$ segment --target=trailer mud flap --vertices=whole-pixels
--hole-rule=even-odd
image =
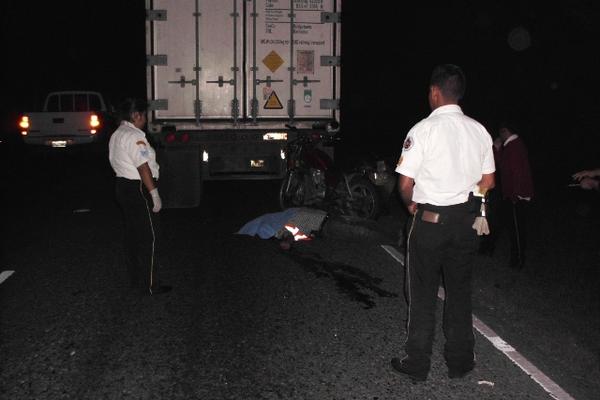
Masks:
[[[203,183],[202,178],[202,164],[198,146],[187,146],[185,147],[176,147],[162,148],[157,150],[157,158],[160,168],[160,173],[159,186],[164,208],[189,208],[198,206],[201,200]]]

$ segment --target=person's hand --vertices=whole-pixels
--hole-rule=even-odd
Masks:
[[[580,181],[581,188],[586,190],[590,190],[594,189],[598,191],[600,183],[598,180],[591,178],[587,177],[583,177]]]
[[[572,175],[572,178],[576,180],[581,181],[583,178],[588,177],[590,176],[590,172],[592,171],[584,170],[582,171],[580,171]]]
[[[580,171],[572,175],[572,178],[576,180],[580,181],[584,178],[591,178],[600,176],[600,169],[596,169],[594,170],[586,170]]]
[[[160,196],[158,192],[158,188],[155,188],[149,192],[152,198],[153,203],[153,207],[152,212],[157,213],[161,210],[162,206],[162,202]]]
[[[407,209],[410,215],[412,215],[416,214],[417,210],[417,203],[415,202],[411,202],[407,207]]]

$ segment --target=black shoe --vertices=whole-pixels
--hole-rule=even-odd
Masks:
[[[163,285],[159,286],[153,287],[149,289],[150,293],[150,295],[156,295],[170,292],[172,289],[172,287],[170,286],[164,286]]]
[[[426,381],[428,373],[428,370],[418,370],[413,367],[408,365],[407,359],[402,360],[398,358],[392,358],[391,363],[393,371],[407,376],[411,379],[413,383]]]
[[[463,378],[467,375],[474,369],[474,365],[471,365],[471,366],[459,368],[451,368],[449,367],[448,375],[450,379],[458,379]]]

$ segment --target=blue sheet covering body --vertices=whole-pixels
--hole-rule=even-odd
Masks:
[[[299,208],[290,208],[280,212],[265,214],[246,223],[237,233],[253,236],[256,235],[263,239],[267,239],[275,236],[278,231],[280,231],[289,220],[298,213]]]

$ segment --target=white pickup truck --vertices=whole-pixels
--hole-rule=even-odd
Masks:
[[[24,113],[19,120],[19,128],[23,139],[26,144],[51,146],[52,147],[64,147],[95,142],[106,121],[107,106],[103,97],[100,93],[91,91],[62,91],[49,93],[44,103],[43,111]]]

